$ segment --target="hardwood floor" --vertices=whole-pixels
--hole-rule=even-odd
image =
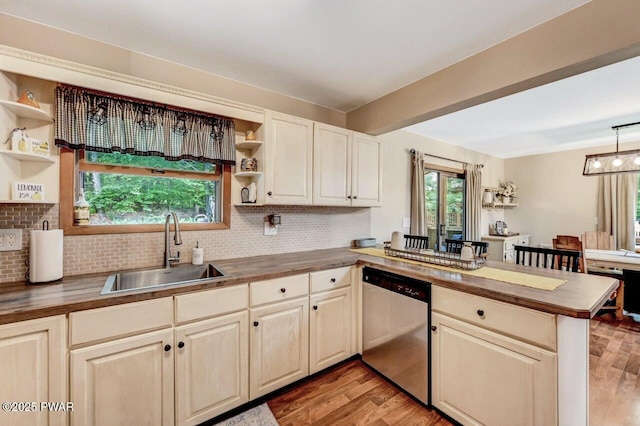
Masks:
[[[623,426],[635,426],[640,425],[640,321],[640,317],[627,317],[625,321],[592,320],[590,324],[591,331],[590,342],[590,426],[608,425]]]
[[[316,377],[309,381],[269,400],[269,405],[280,425],[372,425],[376,426],[395,425],[452,425],[448,421],[410,398],[368,368],[360,361],[351,361]],[[605,317],[591,321],[590,354],[590,426],[640,426],[640,316],[626,317],[624,321],[611,321]]]
[[[426,408],[409,397],[368,368],[360,361],[350,361],[278,396],[268,401],[269,406],[281,426],[318,425],[373,425],[377,426],[394,425],[406,425],[443,426],[452,424],[432,410]]]

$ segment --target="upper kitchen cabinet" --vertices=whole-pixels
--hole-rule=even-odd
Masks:
[[[57,149],[52,144],[53,128],[53,120],[50,114],[53,102],[54,83],[10,73],[0,72],[0,133],[3,139],[9,137],[10,144],[0,144],[0,175],[0,202],[19,203],[57,203],[59,199],[59,173]],[[40,104],[40,108],[15,102],[26,89],[32,92]],[[17,184],[27,184],[20,197],[15,193]],[[16,140],[11,140],[15,131]]]
[[[353,206],[367,207],[372,206],[379,206],[381,202],[381,145],[379,140],[370,136],[354,132],[341,128],[320,123],[315,123],[314,130],[314,163],[313,204],[318,205]]]
[[[266,137],[264,150],[265,156],[265,168],[264,172],[265,184],[265,190],[264,203],[269,204],[312,205],[312,176],[313,154],[313,121],[275,112],[269,111],[266,114]]]

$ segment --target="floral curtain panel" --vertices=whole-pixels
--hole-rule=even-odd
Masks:
[[[235,132],[233,120],[215,115],[182,110],[178,108],[120,97],[71,86],[61,85],[56,88],[56,114],[55,145],[68,148],[110,153],[115,152],[146,156],[159,156],[171,161],[186,159],[216,164],[235,164]]]

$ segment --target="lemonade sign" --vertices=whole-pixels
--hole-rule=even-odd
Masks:
[[[14,185],[12,195],[12,200],[25,201],[35,201],[33,202],[42,201],[45,199],[45,186],[41,184],[18,182],[14,182]]]

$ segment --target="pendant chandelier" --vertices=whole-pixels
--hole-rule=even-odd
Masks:
[[[640,149],[624,151],[619,151],[619,130],[625,128],[640,125],[640,122],[636,122],[613,126],[612,128],[616,133],[616,152],[586,155],[583,173],[584,176],[592,176],[609,174],[630,173],[640,173]]]

